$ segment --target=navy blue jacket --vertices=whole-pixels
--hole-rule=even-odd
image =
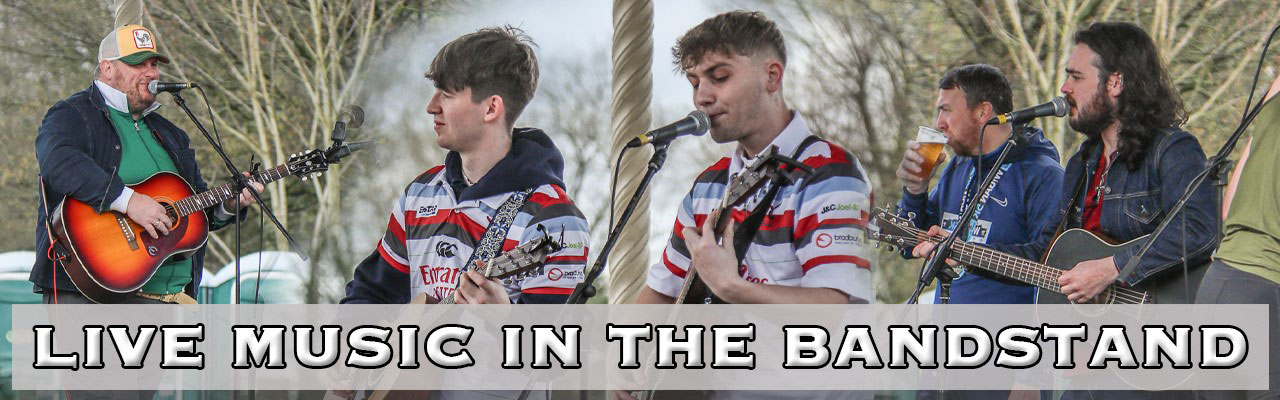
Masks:
[[[88,88],[58,102],[48,110],[41,124],[35,141],[36,153],[41,178],[44,184],[43,200],[52,212],[66,195],[75,198],[91,206],[99,213],[110,211],[110,203],[121,195],[125,185],[116,172],[121,162],[121,141],[110,120],[109,109],[96,85],[91,84]],[[185,132],[154,111],[143,118],[177,166],[182,177],[199,193],[208,190],[206,182],[202,179],[189,138]],[[35,232],[35,249],[39,254],[30,276],[37,292],[54,288],[55,280],[58,290],[78,291],[63,269],[59,268],[53,273],[54,261],[47,258],[50,242],[45,223],[47,216],[45,207],[38,202]],[[201,248],[193,254],[192,282],[183,289],[194,298],[201,276],[205,249]],[[216,223],[210,229],[220,227],[226,223]],[[207,214],[212,217],[212,208]]]
[[[1107,186],[1112,189],[1104,195],[1101,213],[1101,229],[1108,238],[1120,242],[1126,242],[1153,232],[1174,206],[1195,175],[1205,169],[1206,157],[1196,137],[1180,129],[1165,129],[1153,140],[1141,165],[1131,171],[1126,164],[1116,164],[1107,174]],[[1131,276],[1118,276],[1118,282],[1134,285],[1155,274],[1182,263],[1184,244],[1189,267],[1208,263],[1217,244],[1216,237],[1219,227],[1217,212],[1217,196],[1212,185],[1202,184],[1189,200],[1179,218],[1185,217],[1185,221],[1174,221],[1156,241]],[[999,245],[991,248],[1035,260],[1042,259],[1052,242],[1058,223],[1068,216],[1066,229],[1080,227],[1085,193],[1077,193],[1069,214],[1067,209],[1073,202],[1072,196],[1081,179],[1092,177],[1097,168],[1102,145],[1087,140],[1067,163],[1063,183],[1063,193],[1051,225],[1047,225],[1036,240],[1027,244],[1007,246]],[[1122,269],[1137,252],[1137,248],[1112,256],[1117,268]]]
[[[1049,205],[1058,203],[1062,187],[1063,171],[1056,149],[1038,128],[1028,127],[1027,137],[1012,149],[1002,169],[993,165],[1001,149],[982,156],[983,174],[974,174],[978,157],[956,157],[941,170],[939,182],[927,196],[905,193],[899,204],[900,214],[906,217],[910,212],[916,216],[912,220],[916,227],[924,229],[935,224],[953,231],[959,216],[963,213],[962,200],[967,197],[972,203],[984,177],[994,169],[1000,176],[967,237],[969,242],[985,245],[1033,242],[1045,226],[1052,226],[1055,214]],[[1034,302],[1035,288],[976,268],[970,268],[952,283],[951,302],[958,304],[1018,304]],[[905,255],[910,255],[909,249],[905,249]]]

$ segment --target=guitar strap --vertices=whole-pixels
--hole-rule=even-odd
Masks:
[[[734,246],[739,266],[745,261],[747,250],[770,208],[784,182],[775,182],[771,181],[765,195],[759,203],[743,221],[736,226],[734,233]],[[803,140],[791,157],[795,160],[808,147],[821,139],[815,135],[810,135]]]
[[[462,265],[460,272],[465,272],[478,260],[488,260],[500,254],[507,233],[520,207],[524,205],[533,188],[529,188],[522,191],[513,192],[504,203],[500,206],[495,215],[491,220],[483,235],[468,261]]]
[[[1053,236],[1055,239],[1065,231],[1069,221],[1072,217],[1073,211],[1079,202],[1080,196],[1086,188],[1088,178],[1091,174],[1086,170],[1082,170],[1080,176],[1075,184],[1075,188],[1071,195],[1071,200],[1066,209],[1066,213],[1059,222],[1057,229]],[[1087,161],[1081,161],[1087,165]]]
[[[45,226],[50,245],[49,249],[47,249],[46,257],[53,261],[55,270],[60,260],[66,257],[67,253],[63,247],[57,242],[56,238],[53,234],[52,227],[50,223],[52,217],[47,206],[47,193],[45,189],[45,184],[42,176],[38,177],[40,188],[40,204],[44,211],[45,218],[42,222]]]

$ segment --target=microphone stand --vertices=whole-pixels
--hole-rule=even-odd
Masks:
[[[1133,274],[1141,260],[1150,249],[1156,238],[1165,231],[1176,215],[1182,211],[1194,193],[1210,175],[1216,175],[1216,184],[1219,188],[1219,200],[1224,194],[1223,175],[1231,163],[1228,158],[1248,127],[1267,101],[1263,100],[1247,116],[1241,124],[1225,142],[1216,154],[1207,160],[1205,168],[1194,177],[1175,205],[1166,215],[1139,250],[1123,267],[1120,271],[1117,280],[1123,280]],[[1223,206],[1222,201],[1218,201],[1216,208],[1218,212],[1213,217],[1216,224],[1222,216]],[[1222,231],[1220,225],[1215,235],[1215,241],[1221,240]],[[1186,240],[1185,230],[1182,236],[1182,241]],[[1184,253],[1183,259],[1185,263],[1186,258]]]
[[[258,191],[248,184],[248,177],[242,175],[222,147],[205,128],[186,104],[185,100],[177,91],[170,92],[177,105],[184,110],[187,115],[222,160],[230,175],[235,187],[235,199],[239,205],[239,193],[245,189],[253,196],[262,213],[268,217],[289,243],[291,250],[297,254],[305,261],[309,258],[276,217],[269,206],[262,200]],[[237,304],[240,297],[241,290],[240,239],[239,221],[234,221],[237,223],[236,238],[235,270],[236,274],[233,286]],[[233,219],[239,219],[239,209],[233,212]],[[256,392],[250,389],[250,398],[254,397]]]
[[[585,304],[589,298],[593,297],[596,293],[593,283],[601,274],[605,268],[609,255],[638,204],[638,203],[657,171],[661,169],[666,159],[669,143],[654,143],[654,152],[649,161],[646,173],[632,195],[628,204],[613,229],[609,234],[605,244],[598,256],[595,263],[589,271],[584,280],[575,287],[566,304]]]
[[[994,182],[995,173],[987,173],[975,196],[974,201],[967,205],[959,219],[955,228],[939,245],[935,246],[933,251],[922,265],[917,285],[907,304],[917,304],[919,296],[924,288],[935,279],[939,282],[938,289],[940,304],[947,304],[950,300],[950,289],[951,281],[959,276],[952,269],[945,265],[945,261],[951,253],[951,246],[961,234],[965,232],[976,211],[977,206],[982,202],[982,195],[988,191]],[[1012,150],[1026,133],[1025,123],[1014,123],[1010,135],[994,163],[992,168],[999,168]]]
[[[655,141],[653,144],[654,152],[649,161],[646,172],[641,181],[634,191],[627,205],[607,239],[594,264],[585,276],[583,281],[576,285],[566,304],[584,305],[592,297],[597,294],[593,284],[604,270],[611,250],[618,240],[624,227],[629,220],[652,179],[665,163],[670,141],[660,143]],[[535,371],[535,375],[529,378],[525,388],[520,394],[517,400],[526,400],[531,393],[531,387],[536,382],[537,374],[542,371]],[[588,396],[587,389],[579,390],[580,399],[586,400]]]

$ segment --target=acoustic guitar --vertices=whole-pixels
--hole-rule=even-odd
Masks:
[[[1071,229],[1065,231],[1054,240],[1042,263],[1028,260],[962,241],[955,241],[951,247],[952,259],[962,264],[978,268],[1037,287],[1036,303],[1041,304],[1070,304],[1058,283],[1058,278],[1066,271],[1083,261],[1105,258],[1130,249],[1140,247],[1149,234],[1123,243],[1114,243],[1083,229]],[[1192,266],[1186,275],[1176,271],[1167,271],[1148,278],[1133,287],[1109,286],[1089,302],[1097,304],[1189,304],[1206,268],[1202,265]],[[877,241],[902,248],[911,248],[926,240],[941,243],[941,238],[928,238],[925,231],[914,227],[912,223],[883,208],[877,208],[872,215],[873,231],[868,235]]]
[[[209,233],[209,219],[204,210],[240,194],[231,183],[197,194],[186,180],[174,173],[160,171],[139,183],[127,186],[136,192],[151,197],[161,205],[174,224],[168,227],[169,233],[153,240],[141,226],[121,213],[113,211],[98,213],[89,205],[69,196],[65,197],[50,214],[50,227],[58,257],[75,286],[84,296],[97,303],[120,303],[141,288],[162,264],[171,258],[188,257],[206,243]],[[252,181],[264,184],[293,175],[306,177],[321,175],[336,158],[326,156],[324,151],[317,149],[306,153],[293,155],[287,163],[249,177]]]

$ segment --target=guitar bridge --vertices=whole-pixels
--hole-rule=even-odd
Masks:
[[[125,216],[115,212],[115,216],[125,238],[130,247],[131,250],[135,251],[139,249],[136,235]]]

